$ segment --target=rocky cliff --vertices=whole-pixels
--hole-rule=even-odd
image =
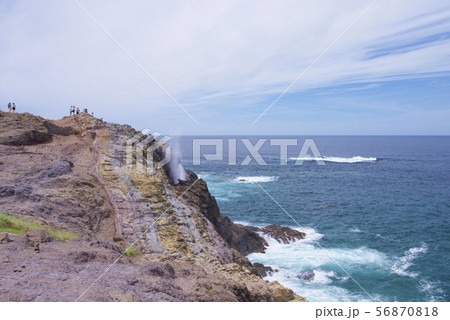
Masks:
[[[128,126],[106,123],[86,114],[52,121],[28,114],[15,114],[0,112],[0,211],[29,222],[77,235],[74,239],[54,239],[43,231],[29,231],[24,234],[0,233],[0,301],[134,301],[299,301],[304,300],[280,284],[265,282],[245,256],[252,252],[264,252],[266,243],[259,233],[269,233],[284,240],[301,239],[304,235],[275,226],[266,230],[251,228],[235,224],[221,213],[205,182],[188,170],[184,181],[174,181],[169,164],[150,172],[139,167],[141,154],[128,152],[133,146],[132,139],[143,141],[150,147],[158,147],[154,159],[144,161],[158,161],[163,158],[167,146],[159,144],[151,135],[144,135]]]

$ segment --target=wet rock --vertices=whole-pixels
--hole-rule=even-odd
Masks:
[[[332,204],[328,204],[324,205],[314,208],[314,210],[323,210],[328,209],[334,206],[334,203],[330,203]]]
[[[274,271],[271,267],[263,265],[264,264],[258,263],[253,263],[253,265],[257,272],[261,277],[271,276],[272,275]]]
[[[315,276],[314,272],[310,271],[303,271],[303,272],[297,275],[296,274],[296,278],[303,280],[313,280]]]
[[[254,252],[264,252],[267,245],[266,241],[249,227],[233,223],[227,216],[220,215],[217,220],[215,227],[219,233],[230,246],[238,251],[243,255],[247,255]]]
[[[275,239],[276,240],[281,243],[288,244],[305,238],[306,234],[297,230],[292,229],[290,228],[277,225],[270,225],[262,228],[258,228],[261,232],[268,236]]]

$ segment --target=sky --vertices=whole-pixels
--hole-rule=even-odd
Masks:
[[[96,116],[110,122],[129,124],[140,130],[145,128],[171,135],[218,135],[222,134],[273,135],[450,135],[450,1],[378,0],[371,6],[374,0],[268,1],[158,1],[64,0],[22,1],[0,0],[0,108],[5,111],[8,102],[16,102],[18,112],[28,112],[55,119],[68,115],[70,105],[86,108]],[[297,82],[261,117],[262,113],[299,77]]]

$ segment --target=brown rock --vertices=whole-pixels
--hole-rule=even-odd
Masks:
[[[272,287],[271,288],[276,302],[293,302],[297,301],[298,302],[302,301],[303,302],[307,301],[306,299],[296,294],[290,289],[287,288],[283,286],[279,283],[280,282],[275,281],[268,284]]]
[[[30,231],[25,234],[25,237],[29,246],[35,246],[40,243],[45,243],[53,241],[53,239],[47,231],[43,229],[35,229]]]
[[[0,232],[0,244],[7,243],[11,241],[9,237],[9,234],[5,232]]]
[[[114,242],[121,242],[125,240],[121,237],[119,236],[114,236],[113,239]]]

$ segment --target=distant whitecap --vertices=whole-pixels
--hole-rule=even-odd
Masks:
[[[302,161],[321,161],[339,163],[350,163],[371,162],[376,162],[378,158],[374,157],[363,157],[359,156],[351,157],[327,157],[323,156],[325,157],[305,157],[297,158],[293,157],[289,159],[291,160]]]
[[[272,182],[278,180],[278,177],[276,176],[239,176],[233,180],[234,182],[251,183],[261,183]]]

